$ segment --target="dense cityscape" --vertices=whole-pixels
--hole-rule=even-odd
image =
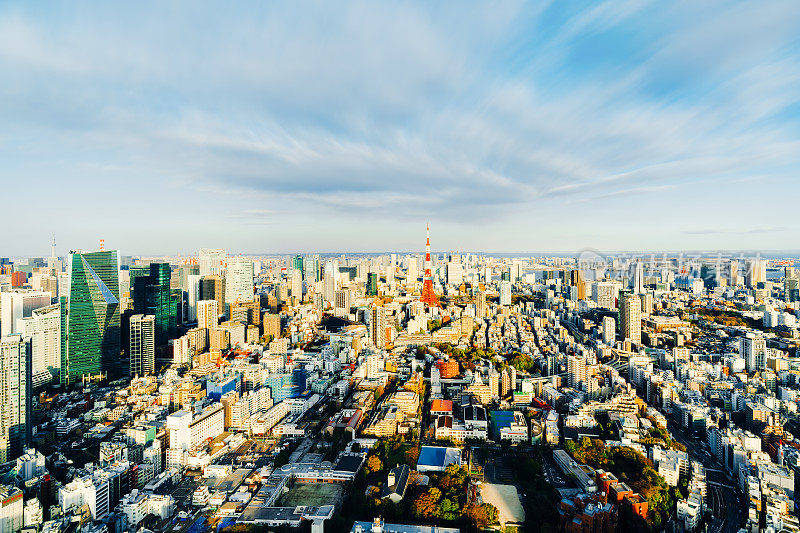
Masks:
[[[112,250],[58,252],[54,240],[50,257],[0,258],[0,314],[2,505],[0,529],[5,532],[217,532],[260,531],[443,532],[495,530],[594,532],[649,530],[733,532],[800,531],[793,503],[800,448],[798,432],[800,272],[790,258],[665,254],[502,257],[469,253],[432,253],[429,238],[424,253],[261,256],[228,255],[224,249],[201,249],[195,257],[131,257]]]
[[[800,533],[800,273],[800,209],[800,1],[569,0],[436,1],[402,0],[181,1],[0,0],[0,194],[4,226],[0,238],[0,533]]]

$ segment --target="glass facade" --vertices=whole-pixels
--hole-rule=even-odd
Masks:
[[[378,282],[377,273],[371,272],[367,275],[366,294],[369,296],[377,296],[377,288]]]
[[[99,252],[73,253],[69,258],[70,288],[67,306],[62,307],[62,312],[66,312],[65,323],[67,327],[62,330],[63,340],[61,381],[66,384],[73,383],[86,374],[96,375],[102,372],[115,371],[120,361],[120,315],[118,271],[119,265],[119,256],[117,251],[101,251]]]
[[[139,275],[134,280],[132,275],[131,285],[133,290],[134,313],[154,315],[155,319],[155,339],[156,345],[165,345],[169,339],[176,336],[178,320],[177,313],[180,300],[180,290],[173,291],[170,287],[171,272],[170,263],[151,263],[149,267],[149,275],[145,276]]]

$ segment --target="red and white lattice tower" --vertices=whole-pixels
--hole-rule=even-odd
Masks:
[[[426,246],[426,251],[424,267],[424,276],[423,287],[420,299],[427,306],[434,306],[439,307],[440,305],[439,301],[434,292],[432,277],[432,265],[430,247],[429,227],[426,225],[426,233],[427,237]]]

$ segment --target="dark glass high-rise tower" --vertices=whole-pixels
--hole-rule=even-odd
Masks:
[[[78,252],[70,254],[68,266],[70,277],[69,297],[61,312],[67,313],[64,322],[67,328],[63,328],[61,382],[66,384],[73,383],[86,374],[96,375],[102,372],[115,371],[120,359],[120,314],[118,273],[119,265],[119,251],[100,251],[96,252]]]
[[[179,293],[174,293],[170,288],[171,268],[169,263],[151,263],[149,267],[149,275],[145,276],[139,275],[132,282],[133,289],[134,312],[138,314],[155,315],[155,343],[159,346],[166,344],[168,340],[176,335],[177,327],[177,311],[179,303]]]

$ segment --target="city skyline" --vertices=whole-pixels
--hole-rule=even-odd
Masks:
[[[496,252],[610,250],[786,249],[800,214],[780,207],[779,198],[797,195],[800,164],[797,79],[800,61],[796,32],[800,14],[790,3],[761,5],[714,2],[701,6],[638,2],[617,3],[460,5],[384,4],[228,6],[224,11],[183,5],[35,5],[13,2],[0,5],[0,117],[8,127],[0,142],[5,193],[22,200],[34,189],[50,216],[30,216],[31,205],[21,200],[6,206],[12,217],[26,220],[26,231],[7,236],[6,247],[18,255],[36,255],[54,233],[72,248],[93,249],[101,237],[135,253],[170,253],[180,246],[190,250],[215,242],[241,251],[356,250],[419,249],[419,226],[427,220],[436,228],[434,249],[470,249]]]

